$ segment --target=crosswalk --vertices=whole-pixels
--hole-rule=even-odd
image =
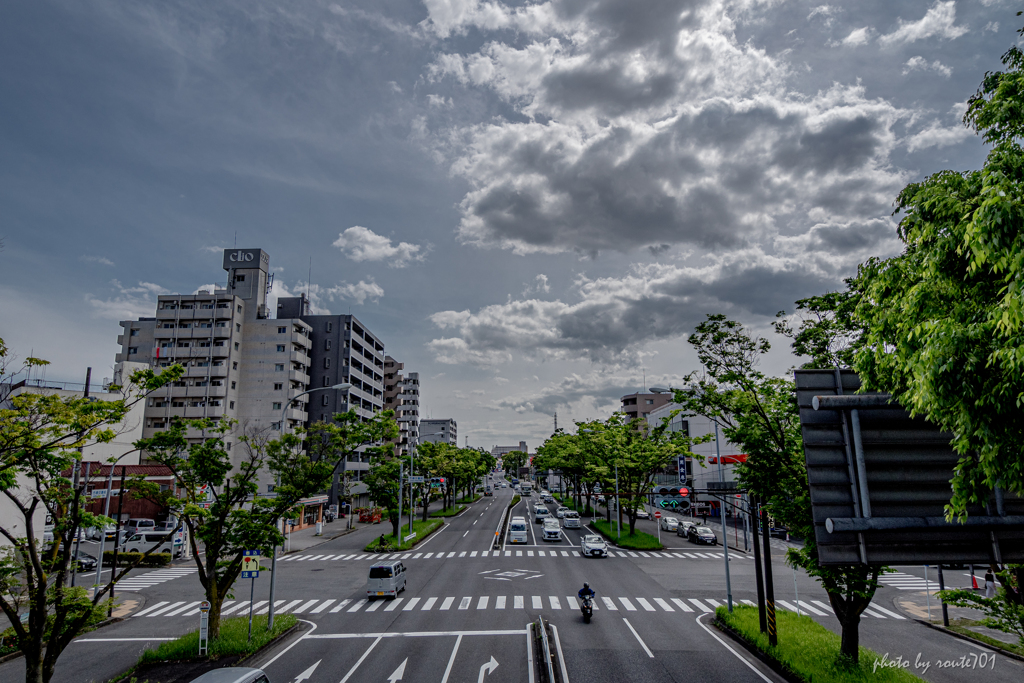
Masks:
[[[172,567],[157,570],[136,575],[131,575],[116,583],[117,591],[136,591],[154,586],[184,576],[195,573],[199,570],[194,567]]]
[[[418,597],[371,600],[365,598],[339,599],[289,599],[275,600],[275,613],[314,615],[318,614],[428,611],[451,612],[489,610],[519,610],[529,608],[533,610],[578,610],[580,606],[576,596],[540,595],[484,595],[480,596],[446,596]],[[621,612],[712,613],[718,607],[727,605],[726,600],[719,598],[614,597],[602,596],[595,602],[594,609]],[[198,614],[200,601],[163,601],[148,607],[131,616],[145,618],[192,616]],[[834,615],[832,608],[825,602],[818,600],[776,600],[777,608],[818,616]],[[249,613],[249,601],[226,600],[222,605],[222,616],[242,615]],[[903,616],[873,604],[864,614],[872,618],[904,620]],[[252,607],[254,614],[266,614],[269,610],[269,600],[255,601]],[[755,606],[751,600],[740,600],[739,603]]]
[[[929,591],[933,594],[939,592],[939,586],[938,582],[902,572],[893,572],[884,574],[879,577],[879,582],[883,585],[903,590],[924,591]]]
[[[290,555],[279,558],[280,562],[356,561],[365,560],[373,561],[388,560],[472,558],[523,557],[568,558],[586,559],[577,550],[550,549],[546,550],[514,549],[488,551],[410,552],[387,554],[367,553],[315,554],[311,553]],[[723,560],[723,552],[691,551],[630,551],[617,550],[608,552],[609,558],[706,559]],[[732,552],[730,559],[749,559],[747,555]]]

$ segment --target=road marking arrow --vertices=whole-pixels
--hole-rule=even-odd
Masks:
[[[481,666],[478,679],[478,683],[483,683],[486,674],[493,672],[493,670],[497,668],[499,664],[492,655],[492,656],[489,662],[485,663]]]
[[[323,660],[319,660],[306,670],[299,674],[295,679],[295,683],[300,683],[309,679],[319,664]]]
[[[403,678],[405,669],[408,659],[407,657],[396,670],[390,675],[388,679],[388,683],[395,683]]]

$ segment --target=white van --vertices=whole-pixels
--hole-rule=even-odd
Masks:
[[[371,600],[378,596],[383,597],[389,596],[393,598],[406,588],[406,571],[402,561],[384,561],[371,564],[366,587],[367,597]]]
[[[534,513],[535,523],[541,523],[550,516],[549,510],[543,506],[539,505],[534,507]]]
[[[168,536],[168,532],[143,532],[136,533],[129,537],[122,548],[123,552],[144,553],[148,552],[156,544],[160,544],[153,552],[153,554],[164,553],[172,554],[172,556],[180,555],[182,546],[175,547],[173,539],[163,540]]]
[[[544,541],[561,541],[561,529],[557,519],[553,518],[549,518],[544,521],[542,537]]]
[[[508,534],[508,542],[514,544],[518,543],[527,544],[528,540],[527,522],[525,518],[521,516],[517,516],[511,518]]]

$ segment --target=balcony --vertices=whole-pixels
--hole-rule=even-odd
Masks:
[[[308,415],[305,411],[293,408],[288,408],[285,412],[285,420],[296,421],[303,423],[308,419]]]
[[[305,352],[293,347],[289,355],[289,361],[296,362],[306,367],[308,367],[311,363],[310,357]]]
[[[291,381],[298,382],[304,386],[308,386],[310,380],[309,375],[301,371],[292,369],[288,371],[288,380]]]

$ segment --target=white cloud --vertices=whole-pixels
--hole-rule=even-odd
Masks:
[[[532,283],[529,283],[523,291],[523,297],[533,293],[549,293],[551,288],[550,286],[548,277],[543,274],[538,274]]]
[[[92,263],[96,263],[101,265],[110,266],[115,266],[114,262],[107,258],[100,256],[93,256],[83,255],[79,257],[80,261]]]
[[[212,253],[221,253],[227,248],[213,245],[209,245],[207,246],[200,247],[200,251]]]
[[[923,18],[915,22],[907,22],[901,19],[899,23],[899,28],[892,32],[879,38],[879,43],[884,46],[888,46],[903,43],[909,43],[935,36],[951,40],[959,37],[968,32],[968,27],[955,25],[956,4],[954,0],[949,0],[944,2],[940,1],[927,11]]]
[[[906,142],[908,152],[935,147],[941,148],[954,145],[974,136],[974,132],[962,125],[944,126],[936,120],[928,127],[909,137]]]
[[[367,228],[360,226],[353,226],[340,233],[338,238],[332,244],[353,261],[387,261],[389,266],[395,268],[403,268],[413,261],[422,261],[426,254],[425,250],[421,254],[422,246],[404,242],[393,246],[390,238],[377,234]]]
[[[904,66],[902,73],[906,75],[913,71],[922,70],[933,70],[948,78],[952,75],[952,69],[944,65],[940,61],[936,60],[930,64],[922,56],[915,56],[908,60]]]
[[[995,21],[987,23],[984,30],[994,32],[992,33],[998,32],[999,28],[999,22],[993,22]]]
[[[870,39],[871,31],[870,27],[863,27],[851,31],[839,44],[847,46],[855,46],[864,45],[868,43]]]
[[[145,316],[152,316],[156,308],[156,296],[162,294],[169,294],[169,290],[152,283],[140,282],[134,287],[125,287],[117,280],[112,280],[110,284],[118,292],[115,296],[103,299],[97,297],[89,293],[84,294],[85,301],[92,309],[97,317],[115,320],[127,320]]]
[[[828,4],[818,6],[812,9],[808,15],[806,20],[810,20],[816,17],[822,17],[824,23],[826,27],[831,27],[841,10],[837,7]]]
[[[372,281],[368,282],[361,280],[356,284],[344,283],[325,290],[325,294],[333,301],[335,296],[340,299],[353,301],[358,305],[362,305],[368,300],[375,302],[384,296],[384,289]]]
[[[382,287],[372,281],[367,282],[361,279],[358,283],[343,282],[329,287],[317,284],[300,281],[290,288],[279,279],[275,279],[270,293],[268,297],[268,308],[272,311],[277,311],[277,298],[291,298],[305,294],[308,298],[311,313],[317,315],[331,314],[328,303],[344,301],[350,301],[362,306],[367,301],[377,302],[385,293]]]

